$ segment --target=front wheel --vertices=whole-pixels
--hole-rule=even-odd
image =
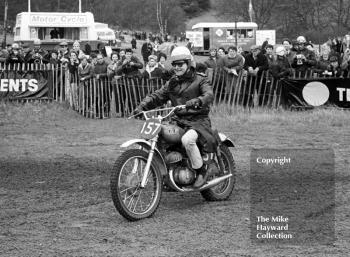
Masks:
[[[124,152],[116,161],[111,175],[110,186],[113,202],[116,208],[122,216],[131,221],[134,221],[149,217],[153,215],[158,207],[160,201],[162,190],[162,178],[161,173],[157,166],[152,162],[146,184],[145,188],[140,188],[142,177],[147,161],[148,155],[145,151],[138,149],[131,149]]]
[[[204,198],[208,201],[220,201],[228,199],[232,193],[235,183],[235,163],[232,155],[229,149],[226,145],[221,145],[220,148],[221,156],[224,166],[224,174],[226,175],[230,173],[233,175],[219,184],[211,188],[204,190],[200,192]]]

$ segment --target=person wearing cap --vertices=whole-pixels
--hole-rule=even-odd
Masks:
[[[217,56],[217,50],[215,48],[211,48],[209,51],[209,57],[205,62],[204,60],[204,64],[208,67],[207,68],[215,69],[217,66],[218,57]]]
[[[278,46],[276,49],[276,57],[269,67],[269,69],[273,77],[278,78],[276,79],[287,78],[290,74],[291,76],[292,69],[291,71],[291,66],[286,56],[285,55],[285,47],[283,46]]]
[[[257,45],[253,45],[251,48],[251,53],[246,56],[245,60],[244,69],[249,72],[247,73],[254,76],[259,76],[263,73],[262,72],[267,70],[268,68],[268,60],[266,56],[262,53],[261,52],[261,47]]]
[[[143,77],[147,79],[160,78],[162,78],[164,70],[157,62],[158,58],[156,55],[150,55],[148,58],[148,63],[147,63],[144,71],[142,74]]]
[[[122,63],[119,68],[118,67],[117,73],[122,74],[127,77],[140,77],[141,75],[141,73],[139,69],[143,69],[143,65],[137,57],[133,55],[133,53],[132,49],[129,48],[125,50],[125,57],[122,61]]]
[[[5,62],[8,64],[23,63],[25,62],[24,57],[21,53],[19,46],[17,43],[13,43],[15,44],[12,44],[11,49],[9,52]]]
[[[291,66],[295,69],[297,76],[305,77],[304,76],[306,72],[306,71],[314,67],[315,67],[316,63],[317,63],[315,53],[311,51],[306,48],[306,42],[307,44],[305,37],[301,36],[300,35],[297,39],[295,48],[296,52],[296,54],[294,58]]]
[[[26,57],[27,62],[30,63],[40,64],[47,63],[49,62],[49,58],[48,53],[47,51],[41,48],[41,40],[39,39],[35,39],[33,43],[34,45],[33,50],[28,53]]]
[[[70,56],[69,50],[68,47],[68,43],[65,41],[64,41],[60,43],[59,46],[60,47],[58,51],[58,58],[62,64],[67,64],[69,62]]]
[[[136,108],[133,113],[138,116],[141,111],[150,110],[167,103],[170,99],[172,106],[182,105],[186,105],[187,109],[178,110],[173,120],[179,126],[185,130],[185,132],[181,139],[182,144],[185,148],[193,169],[197,172],[197,177],[193,186],[198,189],[205,184],[207,179],[210,174],[214,174],[219,170],[213,166],[210,157],[207,162],[204,162],[199,149],[200,147],[203,153],[208,156],[212,153],[216,152],[218,143],[211,128],[211,122],[209,116],[210,106],[213,102],[214,96],[212,86],[207,78],[196,73],[193,61],[193,57],[189,49],[185,46],[179,46],[173,50],[170,58],[175,74],[162,88],[147,96],[141,102]]]

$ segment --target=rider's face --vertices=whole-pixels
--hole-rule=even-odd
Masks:
[[[174,69],[176,75],[179,76],[180,76],[184,75],[188,68],[188,64],[184,61],[180,61],[178,62],[172,63],[172,65]]]

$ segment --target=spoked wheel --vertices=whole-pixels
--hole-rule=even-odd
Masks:
[[[116,208],[122,216],[131,221],[134,221],[149,217],[154,214],[154,213],[158,207],[160,201],[162,190],[162,179],[160,171],[152,161],[145,188],[140,187],[143,173],[147,162],[148,154],[142,150],[138,149],[131,149],[126,151],[119,157],[115,163],[111,176],[110,186],[113,202]]]
[[[230,173],[233,175],[219,184],[211,188],[204,190],[200,192],[205,199],[209,201],[216,201],[225,200],[230,197],[234,188],[235,182],[235,165],[233,157],[228,147],[224,145],[220,145],[221,157],[225,168],[224,170],[224,174],[226,175]],[[208,179],[212,179],[215,177],[212,177]]]

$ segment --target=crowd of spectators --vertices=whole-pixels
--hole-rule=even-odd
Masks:
[[[303,77],[309,71],[314,75],[321,77],[333,77],[348,76],[350,68],[350,35],[347,35],[343,38],[339,38],[331,40],[320,46],[321,52],[316,51],[312,43],[306,41],[305,36],[300,36],[294,41],[287,38],[282,41],[280,45],[275,48],[266,42],[261,46],[253,45],[250,49],[250,51],[244,52],[239,48],[232,46],[227,49],[221,47],[217,49],[210,49],[208,59],[203,63],[209,68],[215,69],[220,68],[224,70],[229,74],[236,75],[242,70],[251,75],[256,76],[260,75],[264,71],[270,71],[273,76],[277,78],[290,77],[293,73]]]

